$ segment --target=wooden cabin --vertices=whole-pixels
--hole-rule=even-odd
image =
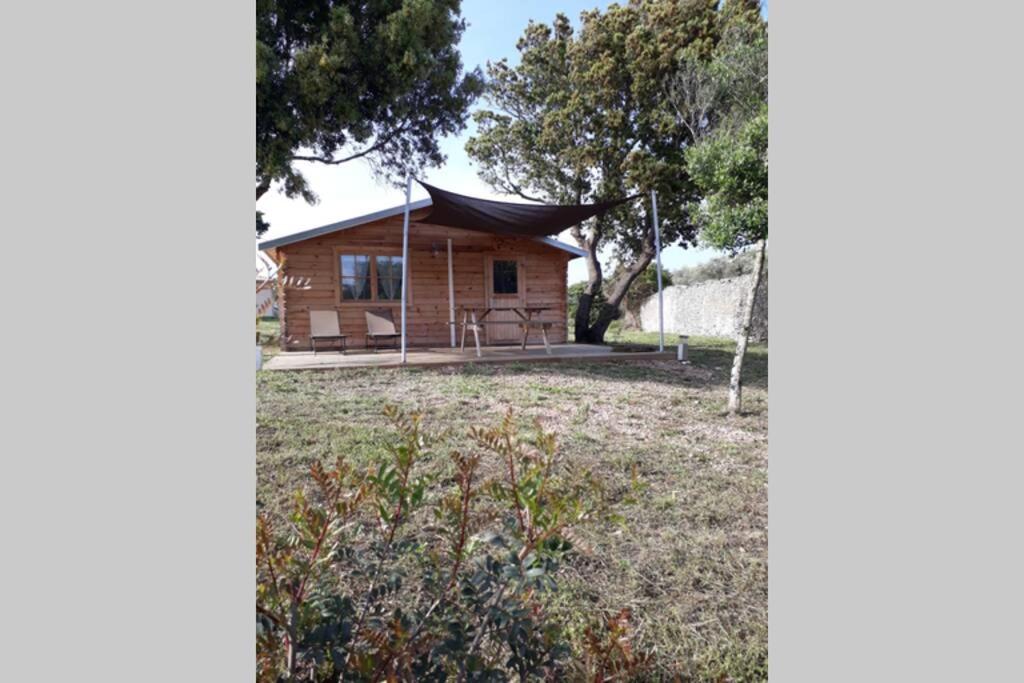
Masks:
[[[512,236],[419,222],[430,213],[431,199],[411,203],[409,238],[407,337],[409,347],[447,347],[454,338],[452,320],[461,320],[461,307],[546,307],[536,317],[555,322],[548,335],[551,343],[567,342],[567,262],[586,253],[579,248],[546,237]],[[365,347],[366,309],[390,308],[397,325],[401,314],[402,245],[404,204],[390,209],[264,242],[259,247],[280,265],[278,277],[278,310],[281,323],[281,341],[283,350],[310,350],[309,310],[338,310],[343,333],[348,335],[348,348]],[[486,324],[481,342],[491,345],[520,342],[521,330],[514,324]],[[495,311],[488,315],[488,322],[516,320],[512,311]]]

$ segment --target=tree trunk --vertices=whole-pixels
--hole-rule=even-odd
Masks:
[[[584,239],[578,228],[573,231],[573,235],[582,248],[587,251],[588,282],[584,292],[580,295],[574,323],[576,343],[603,344],[605,335],[610,324],[622,315],[622,303],[631,285],[653,260],[655,254],[654,235],[653,229],[649,230],[645,237],[642,249],[633,263],[626,269],[625,273],[610,285],[611,290],[606,298],[606,302],[601,303],[596,320],[590,324],[595,297],[602,291],[603,277],[600,263],[598,259],[600,236],[603,232],[599,217],[591,239]]]
[[[751,278],[751,282],[743,313],[742,324],[737,343],[731,374],[729,387],[728,410],[729,415],[738,415],[741,409],[741,394],[742,388],[741,373],[752,321],[756,295],[762,276],[762,269],[766,244],[766,239],[761,239],[756,246],[755,261]]]
[[[604,344],[604,337],[610,324],[622,316],[622,305],[630,286],[643,272],[650,264],[654,257],[653,245],[641,252],[631,266],[627,268],[624,274],[612,284],[606,302],[602,304],[597,318],[587,331],[588,343]]]
[[[581,247],[587,251],[586,261],[588,272],[588,281],[583,293],[579,297],[576,315],[574,322],[574,334],[576,343],[590,343],[590,318],[595,296],[600,292],[603,281],[603,276],[601,266],[597,256],[598,248],[598,240],[596,236],[588,240],[577,234],[577,240]]]
[[[589,334],[589,325],[588,323],[592,306],[594,295],[585,291],[579,295],[574,323],[574,343],[590,343]]]

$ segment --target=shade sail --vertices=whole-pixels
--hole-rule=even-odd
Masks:
[[[432,204],[430,213],[419,222],[500,234],[538,237],[555,235],[570,227],[634,198],[628,197],[608,202],[580,205],[556,205],[509,203],[470,197],[446,191],[417,180],[430,194]]]

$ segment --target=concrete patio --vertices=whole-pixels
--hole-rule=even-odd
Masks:
[[[541,345],[528,347],[524,350],[519,345],[493,346],[482,346],[482,356],[477,358],[475,349],[468,346],[464,352],[456,348],[416,348],[408,350],[406,367],[415,367],[466,364],[471,363],[546,362],[572,361],[661,360],[676,358],[675,350],[663,352],[653,351],[616,351],[610,346],[584,344],[552,344],[550,356]],[[295,352],[283,352],[274,356],[265,362],[263,367],[267,370],[302,370],[379,367],[401,367],[400,352],[392,350],[382,350],[376,353],[359,349],[342,354],[336,351],[321,351],[314,355],[311,351]]]

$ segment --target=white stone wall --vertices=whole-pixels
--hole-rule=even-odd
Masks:
[[[264,288],[256,293],[256,310],[260,311],[265,304],[266,301],[274,299],[274,289],[273,284]],[[266,310],[262,315],[262,317],[276,317],[278,313],[276,301],[271,304],[271,308]]]
[[[735,338],[740,328],[741,303],[745,300],[750,283],[750,274],[739,277],[701,282],[692,285],[672,286],[664,290],[664,313],[666,333]],[[767,341],[767,272],[765,272],[757,292],[750,339],[757,341]],[[658,299],[656,293],[646,301],[641,309],[640,320],[643,331],[658,331]]]

